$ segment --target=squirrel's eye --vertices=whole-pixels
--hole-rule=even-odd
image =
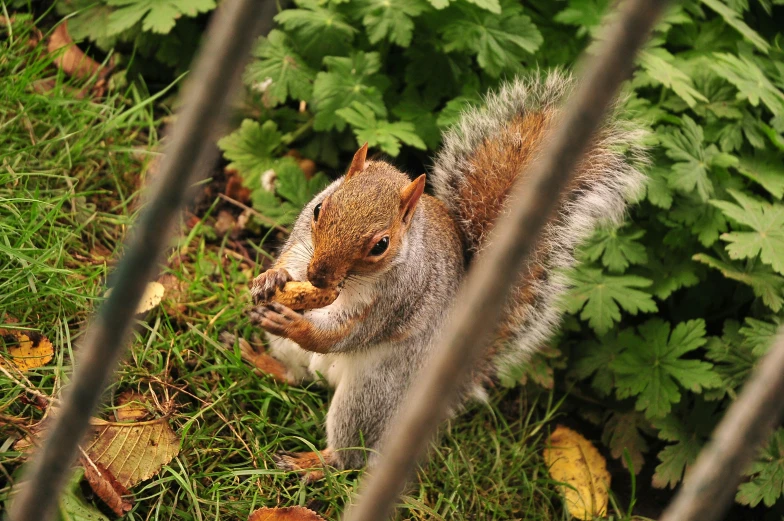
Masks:
[[[389,237],[385,236],[380,240],[376,243],[370,251],[370,255],[377,256],[383,254],[386,250],[388,246],[389,242]]]
[[[314,207],[313,213],[313,217],[314,221],[317,221],[318,220],[322,204],[321,202]]]

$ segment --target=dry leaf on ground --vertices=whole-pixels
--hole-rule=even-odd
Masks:
[[[297,506],[298,507],[270,508],[265,507],[252,512],[247,521],[325,521],[323,517],[319,516],[316,512],[306,508]]]
[[[16,330],[9,330],[0,330],[6,347],[7,353],[13,365],[21,371],[24,371],[37,368],[47,364],[52,360],[54,352],[53,345],[46,337],[35,332],[23,332]]]
[[[606,461],[592,444],[580,434],[566,427],[559,425],[551,434],[548,440],[548,446],[544,451],[544,458],[549,468],[550,475],[554,480],[565,483],[559,488],[569,511],[575,518],[586,520],[605,515],[607,510],[610,475],[606,467]]]
[[[147,405],[150,402],[141,394],[132,390],[126,390],[117,397],[116,402],[116,408],[114,412],[115,417],[118,422],[125,422],[132,421],[137,422],[145,419],[150,415],[150,411]]]
[[[100,420],[93,420],[95,434],[91,442],[85,447],[85,451],[92,461],[98,463],[111,472],[124,487],[130,488],[142,481],[150,478],[159,472],[162,466],[168,463],[179,453],[180,441],[178,436],[172,431],[167,418],[163,417],[152,421],[132,423],[113,423]]]
[[[80,460],[80,462],[85,472],[84,476],[90,485],[92,489],[117,516],[121,517],[133,508],[133,498],[127,488],[123,487],[111,473],[99,463],[93,462],[83,456]]]
[[[135,313],[138,314],[145,313],[158,305],[164,296],[165,290],[164,286],[160,282],[154,281],[150,281],[147,285],[137,307]],[[111,294],[112,290],[111,288],[103,295],[108,298]]]
[[[67,74],[83,80],[87,79],[99,72],[103,72],[101,65],[87,55],[75,45],[67,29],[67,21],[66,20],[54,29],[49,38],[47,46],[48,52],[54,55],[54,63]]]

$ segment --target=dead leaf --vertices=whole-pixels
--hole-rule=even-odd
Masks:
[[[151,414],[146,404],[150,402],[141,394],[132,390],[126,390],[117,397],[116,404],[116,408],[114,412],[115,417],[118,422],[137,421],[143,420]]]
[[[179,452],[180,439],[170,428],[167,416],[151,421],[132,423],[116,423],[94,420],[95,434],[91,442],[84,448],[91,460],[102,465],[114,475],[119,483],[128,488],[157,474],[162,466],[170,462]]]
[[[297,506],[295,507],[273,508],[264,507],[252,512],[247,521],[325,521],[324,518],[313,511],[304,507]]]
[[[137,314],[145,313],[158,305],[164,296],[165,290],[164,286],[160,282],[154,281],[150,281],[147,285],[135,312]],[[112,289],[110,288],[103,296],[107,298],[111,295]]]
[[[117,480],[110,471],[103,467],[100,463],[92,462],[87,458],[81,457],[80,462],[85,472],[84,476],[90,485],[92,489],[117,516],[121,517],[126,513],[132,509],[134,500],[130,492],[121,484]]]
[[[229,232],[236,226],[237,222],[236,218],[229,212],[225,210],[221,210],[218,214],[214,227],[215,231],[220,236],[222,236]]]
[[[606,467],[606,461],[592,444],[580,434],[566,427],[559,425],[551,434],[548,440],[548,446],[544,451],[544,459],[548,466],[551,477],[555,480],[566,484],[559,487],[568,509],[573,517],[584,520],[590,520],[598,516],[604,516],[607,510],[610,475]]]
[[[239,202],[247,205],[250,201],[250,197],[251,191],[243,185],[243,179],[235,169],[224,168],[224,172],[227,178],[225,193],[226,196]]]
[[[44,336],[36,332],[27,331],[23,332],[16,330],[6,330],[2,330],[3,338],[7,347],[7,352],[13,365],[21,371],[24,371],[37,368],[45,365],[52,360],[54,351],[52,343]]]
[[[48,40],[47,49],[49,53],[54,55],[54,63],[68,75],[76,77],[80,79],[85,80],[100,72],[102,68],[100,64],[88,56],[75,45],[68,32],[66,20],[59,24],[50,35]],[[65,50],[60,52],[61,48]]]
[[[188,299],[187,285],[181,280],[171,273],[164,273],[158,278],[158,282],[162,284],[164,288],[163,308],[167,315],[173,317],[185,312],[187,308],[184,303]]]

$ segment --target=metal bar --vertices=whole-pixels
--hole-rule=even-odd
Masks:
[[[450,324],[442,337],[433,362],[424,373],[406,401],[408,405],[392,424],[398,426],[389,437],[378,464],[367,476],[358,503],[347,511],[344,521],[378,521],[387,518],[397,497],[431,439],[438,425],[445,419],[447,407],[456,395],[460,383],[466,380],[472,362],[484,348],[499,319],[503,306],[543,227],[554,210],[561,193],[623,80],[630,74],[636,53],[646,40],[666,1],[662,0],[627,0],[620,8],[620,16],[609,32],[596,57],[587,64],[576,91],[568,103],[541,156],[526,174],[527,183],[516,183],[512,197],[518,202],[496,225],[494,239],[469,274],[464,287],[456,301],[461,303],[452,313]]]
[[[184,87],[182,108],[171,132],[171,141],[164,159],[154,195],[133,232],[128,248],[115,273],[117,284],[88,329],[78,353],[72,382],[66,390],[66,396],[42,448],[35,453],[10,509],[8,518],[14,521],[46,521],[52,518],[62,488],[76,455],[78,444],[86,433],[89,419],[96,407],[129,337],[136,307],[147,284],[159,271],[158,260],[168,241],[173,224],[190,185],[208,174],[217,153],[214,143],[216,134],[225,118],[231,95],[239,84],[240,73],[255,38],[261,31],[269,32],[276,9],[276,2],[253,0],[227,0],[215,11],[189,79]]]
[[[729,506],[742,477],[742,473],[747,467],[762,443],[768,439],[771,433],[781,420],[784,408],[784,328],[782,326],[768,354],[760,361],[735,402],[731,405],[714,431],[712,439],[702,450],[694,466],[689,470],[679,491],[661,517],[659,521],[710,521],[719,519]]]

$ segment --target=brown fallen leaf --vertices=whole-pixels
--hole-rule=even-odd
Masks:
[[[550,475],[554,480],[567,484],[559,487],[568,510],[574,517],[583,520],[589,520],[606,515],[609,495],[610,475],[606,467],[606,462],[595,447],[582,435],[564,426],[558,425],[548,438],[548,446],[544,451],[544,458],[549,468]]]
[[[187,284],[171,273],[164,273],[158,278],[158,282],[164,287],[164,297],[162,301],[163,308],[166,314],[171,317],[175,317],[185,312],[187,308],[185,304],[188,300]]]
[[[168,463],[179,453],[180,443],[179,437],[172,431],[167,416],[150,421],[131,423],[114,423],[101,420],[93,420],[95,435],[84,449],[91,460],[102,465],[114,475],[119,483],[128,488],[157,474],[163,466]]]
[[[325,521],[324,518],[313,511],[304,507],[295,507],[273,508],[263,507],[251,513],[247,521]]]
[[[225,168],[224,171],[227,179],[225,191],[226,196],[239,202],[245,204],[249,203],[251,191],[244,186],[242,178],[237,171],[233,169]]]
[[[214,227],[214,228],[219,237],[225,235],[234,229],[237,223],[236,217],[229,212],[225,210],[221,210],[218,214]]]
[[[103,70],[100,64],[88,56],[75,45],[67,29],[67,21],[64,21],[58,25],[50,35],[47,45],[47,49],[49,53],[54,55],[54,63],[67,74],[83,80],[88,79],[99,72],[104,75],[108,72]]]
[[[84,476],[97,496],[120,518],[126,513],[132,509],[134,501],[133,497],[130,492],[121,484],[117,480],[112,473],[100,464],[92,461],[85,457],[81,457],[80,462],[85,472]]]
[[[145,419],[150,415],[150,411],[147,405],[150,402],[141,394],[132,390],[126,390],[117,397],[114,413],[115,417],[118,422],[124,422],[133,421],[137,422]]]
[[[23,332],[16,330],[7,330],[2,330],[3,339],[6,345],[8,355],[12,364],[21,371],[24,371],[37,368],[47,364],[52,360],[54,351],[52,343],[44,336],[36,332]]]

